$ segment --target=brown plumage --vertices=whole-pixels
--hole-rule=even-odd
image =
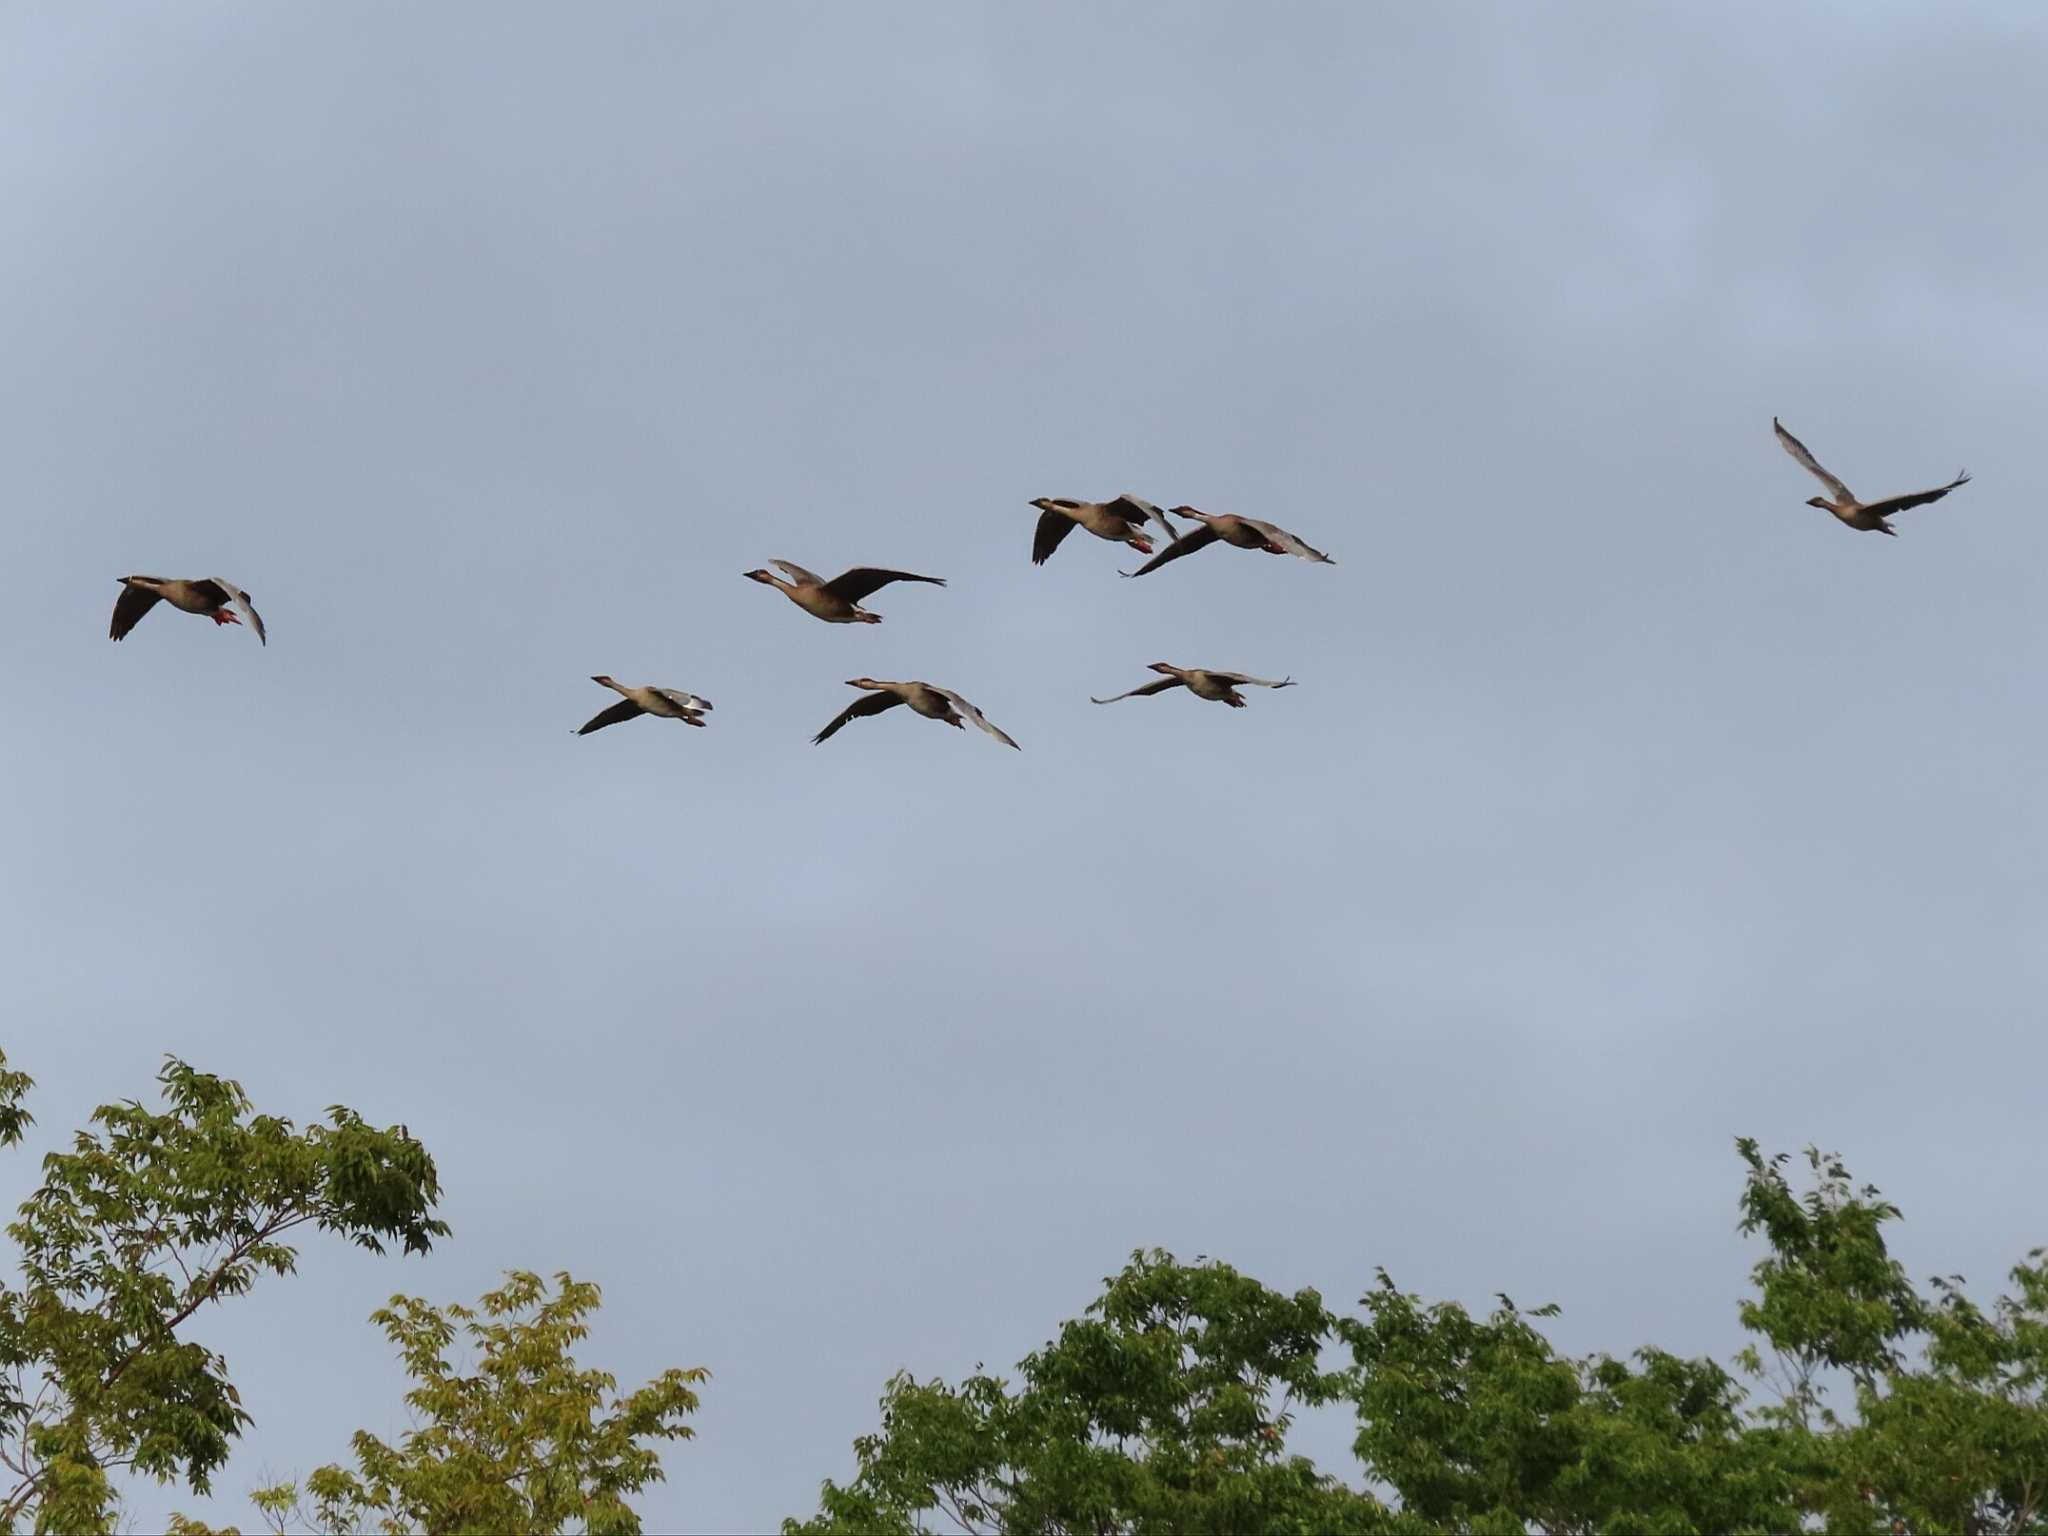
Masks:
[[[165,601],[183,612],[210,617],[218,626],[246,623],[267,647],[266,630],[246,591],[220,578],[185,580],[133,575],[120,579],[122,588],[110,621],[110,638],[120,642],[159,601]]]
[[[969,721],[1012,748],[1019,748],[1017,742],[986,719],[976,707],[958,693],[919,681],[884,681],[864,677],[848,680],[848,686],[869,691],[840,712],[812,739],[815,745],[831,737],[852,719],[876,715],[900,705],[908,705],[917,714],[961,728]]]
[[[1186,505],[1169,509],[1173,515],[1200,522],[1201,526],[1143,564],[1137,571],[1119,573],[1136,578],[1219,541],[1239,548],[1259,550],[1278,555],[1291,555],[1321,563],[1336,563],[1328,556],[1273,523],[1229,514],[1210,514]]]
[[[944,579],[881,568],[855,567],[828,581],[783,559],[770,561],[791,579],[785,580],[763,568],[743,573],[747,578],[776,588],[803,610],[824,621],[835,623],[880,623],[883,617],[859,607],[860,601],[890,583],[904,581],[946,586]]]
[[[1159,680],[1108,698],[1090,698],[1093,703],[1106,704],[1133,697],[1148,697],[1179,687],[1185,687],[1199,698],[1224,703],[1234,708],[1245,708],[1246,702],[1235,690],[1243,686],[1260,686],[1278,689],[1295,685],[1291,678],[1276,681],[1260,679],[1243,674],[1196,668],[1182,668],[1170,663],[1158,662],[1149,665],[1149,669],[1164,674]]]
[[[583,735],[647,714],[680,720],[689,725],[703,727],[706,723],[701,714],[714,708],[709,701],[688,692],[647,685],[624,685],[606,675],[594,675],[591,680],[623,695],[622,701],[603,710],[577,730],[576,734]]]
[[[1964,471],[1945,485],[1866,503],[1858,500],[1845,484],[1819,464],[1808,449],[1773,417],[1774,432],[1787,452],[1830,490],[1830,497],[1811,497],[1806,504],[1827,510],[1852,529],[1897,535],[1886,519],[1896,513],[1936,501],[1971,479]]]
[[[1180,536],[1157,506],[1134,496],[1124,495],[1102,503],[1084,502],[1061,498],[1038,498],[1029,503],[1041,510],[1034,532],[1032,563],[1043,564],[1077,525],[1104,540],[1128,543],[1142,553],[1150,555],[1153,545],[1142,531],[1148,522],[1156,521],[1172,540]]]

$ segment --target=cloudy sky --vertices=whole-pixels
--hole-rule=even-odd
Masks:
[[[39,1141],[3,1164],[9,1206],[54,1138],[177,1053],[302,1120],[338,1100],[419,1134],[440,1160],[456,1235],[428,1261],[376,1260],[309,1238],[301,1272],[209,1320],[257,1422],[211,1503],[148,1487],[134,1509],[246,1518],[245,1488],[343,1455],[350,1430],[402,1431],[401,1374],[364,1317],[393,1291],[471,1298],[508,1266],[569,1270],[606,1288],[590,1358],[634,1382],[672,1364],[714,1371],[650,1527],[768,1525],[847,1472],[886,1376],[1014,1362],[1141,1244],[1225,1257],[1274,1284],[1354,1298],[1378,1265],[1431,1296],[1561,1301],[1565,1346],[1727,1352],[1751,1249],[1734,1233],[1735,1135],[1834,1147],[1905,1206],[1907,1263],[1991,1282],[2040,1240],[2048,851],[2040,671],[2048,19],[2037,6],[1102,5],[268,6],[183,3],[120,10],[29,3],[0,14],[0,484],[10,568],[0,988],[8,1059],[38,1077]],[[1336,555],[1334,568],[1216,548],[1132,584],[1123,551],[1080,535],[1033,569],[1029,499],[1123,491],[1274,519]],[[823,571],[881,562],[949,578],[880,594],[881,627],[823,626],[739,574],[777,555]],[[224,574],[254,594],[272,644],[160,608],[121,646],[105,639],[118,576]],[[1770,435],[1774,412],[1866,495],[1977,476],[1887,540],[1838,527]],[[860,675],[926,678],[966,693],[1025,750],[894,713],[809,746]],[[1300,679],[1237,713],[1177,694],[1096,709],[1158,658]],[[650,720],[578,740],[604,672],[708,695],[709,730]],[[1310,1447],[1344,1471],[1341,1426]]]

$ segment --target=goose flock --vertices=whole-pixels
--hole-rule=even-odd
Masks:
[[[1333,558],[1273,523],[1233,514],[1212,514],[1184,504],[1168,509],[1126,493],[1103,503],[1041,496],[1028,503],[1039,511],[1030,552],[1033,565],[1043,565],[1076,527],[1149,557],[1126,577],[1141,577],[1215,543],[1333,565]],[[222,578],[176,579],[132,574],[121,579],[109,637],[121,642],[160,601],[223,626],[246,626],[267,646],[266,629],[246,590]],[[860,604],[895,582],[946,586],[943,578],[878,567],[856,567],[828,580],[788,561],[770,560],[783,576],[763,567],[742,573],[748,579],[773,587],[806,613],[827,623],[881,623],[883,617]],[[813,744],[825,742],[853,720],[905,706],[916,714],[963,730],[968,722],[1014,750],[1020,744],[956,691],[922,680],[894,681],[857,677],[846,684],[863,692],[812,737]],[[1810,497],[1807,504],[1828,511],[1850,529],[1896,536],[1890,517],[1939,500],[1971,480],[1965,471],[1943,485],[1866,502],[1859,499],[1774,417],[1773,432],[1787,453],[1825,486],[1830,495]],[[574,731],[583,736],[646,714],[704,727],[712,703],[692,692],[654,685],[628,685],[599,674],[590,680],[622,696]],[[1107,698],[1090,697],[1098,706],[1184,688],[1197,698],[1243,709],[1242,687],[1285,688],[1295,686],[1292,676],[1276,681],[1240,673],[1160,661],[1148,665],[1160,678]],[[1156,554],[1149,529],[1162,531],[1167,545]],[[1173,523],[1175,517],[1198,525],[1183,536]]]

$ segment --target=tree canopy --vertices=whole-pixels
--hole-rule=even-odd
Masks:
[[[558,1274],[552,1293],[539,1275],[514,1271],[474,1309],[456,1303],[440,1309],[402,1295],[371,1317],[397,1348],[416,1384],[405,1400],[420,1424],[394,1446],[364,1431],[352,1436],[355,1469],[327,1465],[307,1476],[303,1492],[289,1483],[258,1491],[254,1499],[279,1531],[294,1517],[326,1532],[385,1531],[554,1533],[573,1528],[604,1536],[624,1536],[642,1528],[626,1498],[665,1477],[654,1442],[692,1437],[683,1417],[696,1410],[703,1369],[671,1369],[621,1399],[608,1372],[579,1368],[570,1350],[589,1334],[586,1319],[600,1304],[598,1287]],[[459,1371],[449,1357],[459,1332],[474,1353],[474,1370]]]
[[[0,1530],[111,1530],[120,1505],[112,1474],[125,1467],[203,1493],[249,1420],[221,1358],[178,1333],[202,1308],[248,1292],[262,1276],[291,1273],[298,1251],[285,1239],[303,1227],[332,1232],[377,1253],[389,1242],[422,1254],[449,1228],[431,1214],[441,1193],[433,1159],[402,1127],[376,1130],[345,1106],[331,1107],[327,1122],[298,1129],[289,1120],[256,1113],[240,1086],[170,1058],[159,1073],[163,1110],[133,1100],[100,1106],[67,1150],[45,1156],[42,1181],[7,1229],[19,1253],[19,1284],[0,1287]],[[24,1104],[33,1083],[0,1057],[0,1144],[17,1145],[33,1121]]]
[[[1735,1315],[1751,1339],[1727,1364],[1645,1348],[1572,1357],[1544,1332],[1557,1307],[1521,1308],[1503,1294],[1483,1314],[1404,1291],[1382,1271],[1348,1312],[1331,1310],[1316,1290],[1276,1291],[1222,1262],[1139,1250],[1090,1305],[1005,1377],[977,1368],[957,1384],[899,1374],[886,1384],[878,1429],[854,1441],[854,1476],[824,1483],[815,1514],[783,1522],[789,1536],[860,1532],[1167,1533],[1639,1533],[1832,1531],[1908,1536],[2048,1536],[2048,1255],[2036,1248],[2011,1270],[2007,1292],[1981,1301],[1953,1274],[1916,1284],[1886,1244],[1900,1210],[1831,1155],[1769,1156],[1742,1139],[1738,1226],[1763,1247]],[[205,1493],[249,1421],[222,1359],[179,1333],[192,1317],[296,1266],[298,1229],[328,1230],[370,1250],[422,1253],[445,1234],[434,1161],[402,1125],[378,1131],[344,1107],[306,1128],[255,1111],[239,1086],[171,1058],[160,1071],[161,1110],[130,1100],[98,1108],[7,1227],[19,1255],[18,1285],[0,1285],[0,1530],[111,1531],[124,1469]],[[410,1374],[413,1427],[393,1442],[358,1431],[348,1459],[251,1496],[272,1530],[636,1533],[635,1496],[662,1479],[661,1442],[689,1439],[704,1370],[666,1369],[632,1392],[575,1359],[601,1298],[591,1283],[514,1270],[473,1308],[398,1295],[373,1315]],[[1354,1463],[1323,1469],[1288,1444],[1302,1410],[1350,1415]],[[0,1057],[0,1146],[23,1140],[31,1081]]]
[[[1786,1177],[1788,1162],[1742,1140],[1741,1228],[1767,1244],[1738,1317],[1754,1339],[1729,1367],[1645,1347],[1624,1355],[1561,1356],[1540,1328],[1557,1307],[1519,1308],[1505,1296],[1484,1316],[1402,1291],[1382,1272],[1351,1316],[1332,1314],[1312,1289],[1284,1296],[1220,1263],[1139,1251],[1080,1318],[1019,1364],[1015,1382],[978,1370],[956,1386],[899,1375],[885,1387],[879,1430],[856,1441],[853,1480],[824,1483],[817,1514],[783,1524],[787,1534],[942,1531],[1050,1533],[1305,1532],[1641,1533],[1827,1531],[2048,1535],[2048,1265],[2039,1249],[2010,1272],[2014,1291],[1981,1308],[1952,1276],[1918,1290],[1888,1250],[1883,1230],[1901,1215],[1875,1188],[1854,1186],[1840,1159],[1809,1150],[1803,1194]],[[1349,1482],[1286,1448],[1294,1406],[1344,1405],[1357,1419]]]
[[[784,1524],[788,1533],[919,1531],[929,1510],[970,1531],[1370,1531],[1384,1524],[1379,1503],[1340,1485],[1282,1449],[1292,1405],[1333,1401],[1344,1381],[1317,1364],[1333,1320],[1314,1291],[1282,1296],[1222,1264],[1180,1265],[1163,1253],[1140,1253],[1090,1309],[1019,1365],[1020,1386],[978,1372],[956,1387],[899,1376],[887,1385],[879,1432],[855,1442],[860,1474],[848,1487],[826,1482],[817,1518]]]

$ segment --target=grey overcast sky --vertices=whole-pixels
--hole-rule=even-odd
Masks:
[[[365,1316],[394,1291],[469,1299],[509,1266],[569,1270],[606,1288],[590,1358],[634,1382],[672,1364],[715,1372],[649,1527],[751,1529],[815,1507],[894,1369],[952,1375],[1035,1348],[1139,1244],[1205,1254],[1348,1303],[1379,1265],[1432,1296],[1560,1300],[1566,1347],[1728,1352],[1751,1249],[1734,1233],[1735,1135],[1835,1148],[1906,1207],[1905,1260],[1988,1284],[2045,1237],[2042,644],[2048,13],[2037,5],[1234,4],[221,5],[0,8],[0,484],[9,570],[0,951],[8,1058],[39,1078],[37,1141],[0,1164],[7,1206],[92,1103],[150,1092],[163,1052],[242,1080],[263,1107],[308,1119],[336,1100],[413,1129],[439,1158],[456,1235],[427,1261],[377,1260],[309,1238],[300,1273],[207,1320],[257,1421],[211,1502],[145,1486],[133,1513],[247,1518],[244,1489],[343,1455],[349,1430],[402,1431],[401,1374]],[[1336,555],[1334,568],[1214,549],[1133,584],[1125,552],[1081,535],[1033,569],[1029,498],[1124,491],[1274,519]],[[739,575],[775,555],[821,570],[894,563],[951,580],[880,593],[881,627],[826,627]],[[160,609],[119,647],[105,639],[118,576],[225,574],[255,595],[272,644]],[[1887,540],[1838,527],[1770,435],[1774,412],[1866,495],[1977,476]],[[960,689],[1025,749],[894,713],[808,745],[863,673]],[[706,731],[651,720],[577,740],[601,672],[696,690],[717,704]],[[1178,694],[1095,708],[1161,658],[1300,680],[1237,713]],[[1311,1447],[1348,1471],[1341,1425]]]

